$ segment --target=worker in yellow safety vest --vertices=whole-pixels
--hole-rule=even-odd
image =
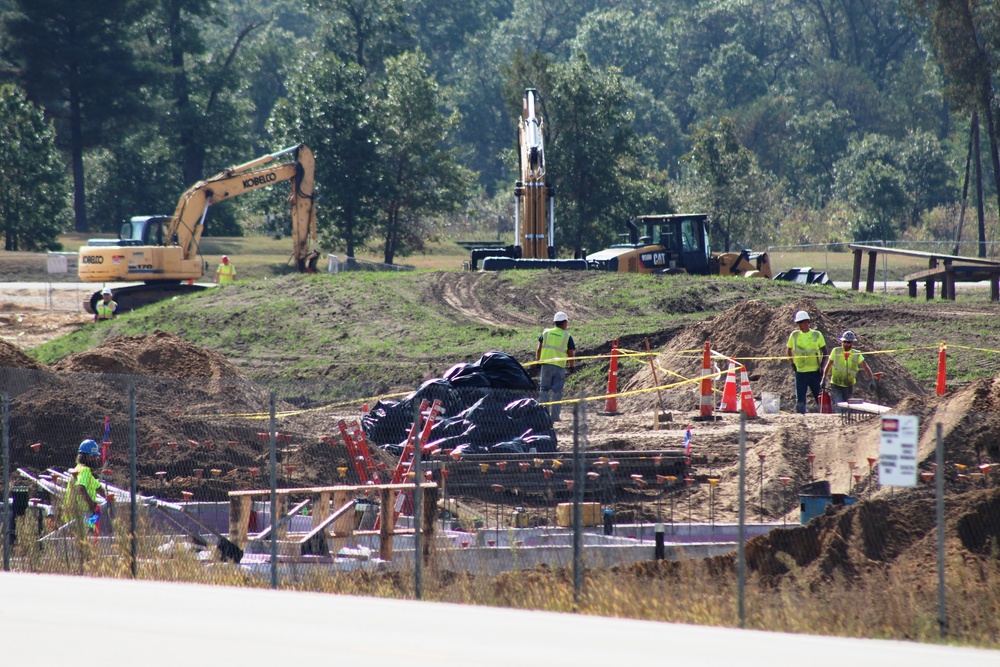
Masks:
[[[847,402],[851,397],[855,385],[858,370],[863,369],[869,375],[869,389],[875,390],[875,378],[874,374],[866,362],[863,355],[858,352],[852,350],[854,344],[858,339],[853,331],[845,331],[839,339],[841,346],[833,349],[823,371],[823,384],[830,376],[832,401],[835,409],[839,414],[843,410],[839,404]]]
[[[215,281],[216,284],[223,285],[234,283],[236,272],[235,267],[230,261],[229,256],[223,255],[221,259],[221,263],[217,269]]]
[[[560,310],[553,317],[553,327],[545,329],[539,337],[536,352],[536,361],[540,363],[539,385],[540,389],[539,401],[544,404],[551,400],[557,403],[550,406],[550,412],[553,421],[559,421],[562,395],[567,371],[574,369],[574,359],[575,343],[568,331],[568,315]]]
[[[102,300],[96,304],[94,319],[95,322],[106,320],[111,320],[117,316],[117,310],[118,306],[116,302],[112,300],[112,292],[111,288],[105,287],[102,291]]]
[[[100,515],[100,506],[97,501],[97,494],[100,489],[100,482],[94,475],[92,469],[100,466],[100,449],[96,441],[88,439],[82,441],[79,447],[75,467],[69,470],[70,478],[66,491],[63,508],[63,521],[77,520],[78,534],[85,534],[82,529],[95,531]]]
[[[810,328],[810,316],[806,311],[800,310],[795,313],[794,318],[797,328],[789,337],[787,344],[787,356],[795,371],[795,383],[796,411],[800,414],[805,414],[808,391],[811,391],[818,406],[821,387],[821,370],[826,352],[826,342],[821,332]]]

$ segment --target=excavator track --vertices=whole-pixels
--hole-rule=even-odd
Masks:
[[[112,289],[112,298],[118,305],[118,314],[139,308],[146,305],[175,297],[194,293],[205,290],[209,286],[176,282],[168,282],[166,283],[138,284]],[[85,310],[92,315],[95,311],[97,303],[102,299],[101,291],[96,291],[83,304]]]

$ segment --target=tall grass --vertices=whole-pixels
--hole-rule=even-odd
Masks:
[[[587,569],[579,601],[575,602],[572,570],[567,567],[540,567],[492,576],[475,576],[432,566],[424,574],[424,600],[728,627],[737,626],[737,587],[732,557],[701,560],[649,561],[618,568]],[[849,580],[838,576],[816,580],[793,568],[790,574],[777,580],[750,574],[746,594],[746,627],[770,631],[940,642],[937,618],[936,572],[931,568],[903,565],[890,568],[872,566],[862,578]],[[977,558],[953,555],[947,563],[948,642],[1000,649],[1000,561],[995,557]],[[118,578],[132,577],[128,520],[117,522],[114,540],[98,554],[90,537],[40,542],[36,521],[20,519],[12,563],[14,570]],[[216,585],[267,587],[268,577],[251,574],[236,565],[220,563],[211,551],[198,553],[187,544],[157,535],[145,517],[139,522],[137,578]],[[284,589],[400,599],[413,597],[413,572],[405,569],[374,572],[333,572],[320,568],[300,569],[279,584]]]

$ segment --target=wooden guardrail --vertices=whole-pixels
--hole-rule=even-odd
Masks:
[[[425,552],[432,545],[437,507],[437,484],[432,482],[416,484],[343,485],[276,489],[277,510],[268,528],[252,539],[268,538],[273,529],[277,540],[288,541],[288,524],[292,516],[306,507],[311,505],[312,527],[309,532],[295,539],[301,555],[335,555],[350,537],[358,535],[380,535],[379,557],[385,560],[392,560],[393,535],[413,533],[412,529],[396,530],[395,511],[397,495],[419,489],[423,497],[421,527],[424,537]],[[229,540],[244,549],[250,539],[250,531],[253,514],[252,503],[255,498],[270,498],[270,489],[229,491],[230,503]],[[358,497],[379,497],[380,511],[379,530],[355,530],[354,503]],[[304,498],[292,510],[288,510],[289,497]]]
[[[971,282],[990,281],[991,301],[1000,301],[1000,261],[938,253],[855,244],[848,244],[854,255],[852,278],[852,289],[859,292],[863,254],[868,252],[868,261],[866,281],[866,292],[873,292],[877,267],[877,257],[879,253],[893,255],[928,259],[928,269],[905,276],[904,280],[908,281],[908,292],[910,297],[917,297],[917,283],[924,282],[926,297],[929,301],[934,298],[935,282],[941,281],[941,298],[955,300],[955,283],[960,282]]]

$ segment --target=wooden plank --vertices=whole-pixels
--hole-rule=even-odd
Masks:
[[[354,535],[355,521],[355,513],[352,511],[340,515],[332,524],[334,534],[331,546],[331,550],[333,554],[338,553],[341,549],[347,545],[348,539]],[[354,494],[344,490],[334,492],[333,496],[334,506],[338,508],[342,508],[348,505],[353,508],[355,503]]]
[[[380,500],[381,504],[380,513],[380,543],[379,552],[380,558],[386,561],[392,561],[393,535],[395,524],[395,513],[394,509],[397,492],[390,489],[384,488],[380,490]]]
[[[326,538],[326,531],[329,526],[341,520],[346,516],[350,516],[354,511],[354,501],[351,499],[313,527],[312,531],[299,540],[300,552],[304,555],[330,555],[330,549],[329,542]]]
[[[859,291],[860,285],[860,277],[861,271],[863,250],[859,249],[856,249],[852,252],[854,253],[851,290]]]
[[[422,554],[424,566],[431,567],[436,566],[435,530],[438,505],[438,489],[424,489],[422,503]]]
[[[927,280],[925,283],[926,300],[933,300],[935,287],[933,280]],[[937,258],[933,257],[929,259],[929,270],[934,270],[938,266],[938,262]]]
[[[248,539],[248,529],[252,506],[252,497],[246,496],[230,499],[230,517],[229,540],[242,548],[245,547]]]
[[[994,266],[1000,268],[1000,261],[963,256],[939,253],[929,253],[929,252],[871,246],[860,244],[849,244],[848,248],[852,250],[857,250],[882,253],[921,258],[934,258],[940,260],[948,259],[973,264],[977,264],[985,266]]]
[[[345,485],[314,487],[283,488],[277,489],[277,495],[300,494],[319,494],[325,492],[333,493],[339,491],[345,491],[351,493],[361,491],[377,491],[381,489],[388,489],[396,491],[409,490],[414,488],[413,483],[400,484],[362,485]],[[228,491],[230,498],[246,496],[254,497],[259,496],[267,496],[271,493],[269,489],[254,489],[250,490],[240,490]],[[423,488],[436,488],[437,484],[433,482],[425,482],[419,485]]]
[[[878,249],[869,252],[868,270],[866,284],[866,292],[873,293],[877,269],[877,257]]]
[[[328,491],[320,494],[318,503],[313,506],[312,517],[312,524],[314,528],[323,523],[330,513],[330,503],[331,495]]]
[[[287,498],[283,497],[278,500],[279,514],[280,518],[270,526],[255,537],[255,540],[263,540],[268,539],[272,530],[276,524],[278,527],[278,539],[284,539],[287,535],[287,525],[293,517],[312,501],[308,500],[303,501],[287,512],[282,510],[282,501],[287,502]]]

